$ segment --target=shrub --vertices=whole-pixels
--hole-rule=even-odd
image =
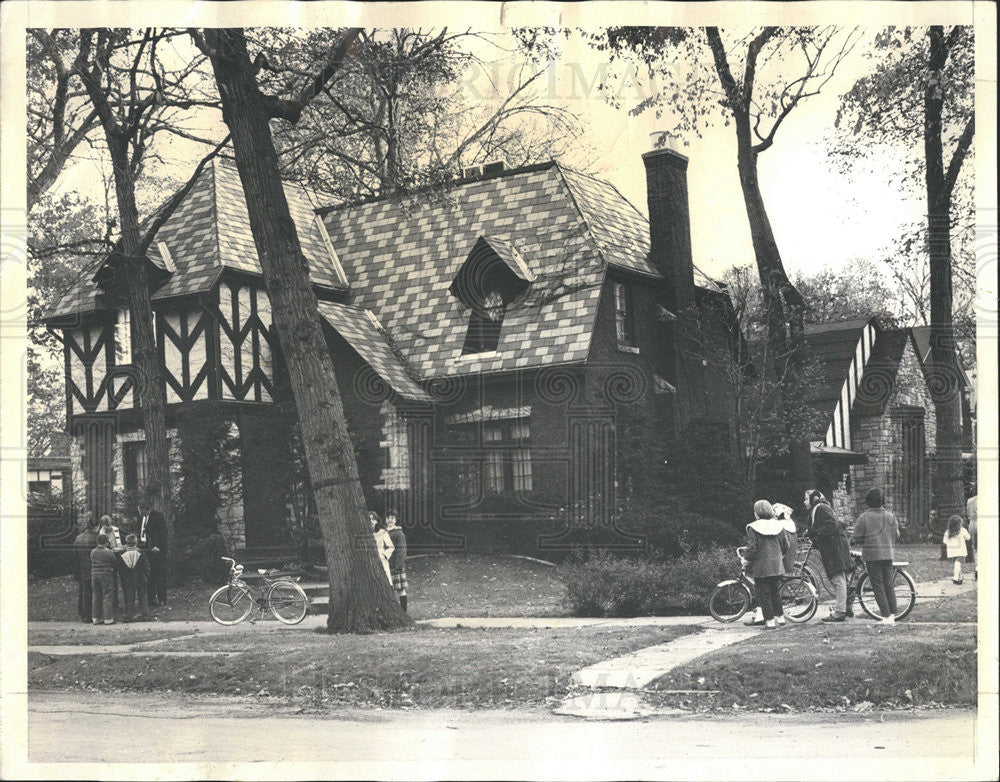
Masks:
[[[178,539],[171,555],[173,569],[172,578],[174,585],[185,584],[199,578],[211,584],[225,583],[229,570],[228,565],[221,560],[221,556],[230,556],[222,536],[216,532],[201,536],[189,536]]]
[[[69,509],[62,498],[55,498],[42,494],[30,493],[27,504],[28,548],[28,569],[31,574],[38,577],[50,577],[76,573],[76,563],[72,545],[78,531],[71,522]]]
[[[714,547],[726,547],[739,545],[744,535],[745,524],[742,520],[731,522],[685,509],[678,501],[668,498],[657,503],[638,506],[625,512],[622,517],[622,527],[626,530],[643,536],[652,554],[662,559],[670,559],[682,556],[695,556]]]
[[[560,566],[559,573],[566,586],[568,607],[574,616],[623,617],[650,615],[679,615],[708,613],[708,599],[714,586],[720,581],[734,574],[735,553],[716,545],[694,554],[663,562],[647,559],[634,559],[618,557],[606,551],[572,557]]]

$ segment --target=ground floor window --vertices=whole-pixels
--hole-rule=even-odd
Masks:
[[[481,493],[492,495],[514,492],[529,492],[533,490],[533,475],[530,445],[531,439],[530,424],[528,418],[518,418],[469,422],[451,426],[450,442],[462,447],[467,455],[459,461],[455,475],[457,494],[463,502],[473,502],[479,498]],[[468,453],[477,446],[477,430],[481,426],[481,453]]]
[[[147,462],[145,442],[127,442],[123,444],[122,457],[124,473],[123,477],[125,490],[130,493],[138,494],[145,485],[147,480]]]

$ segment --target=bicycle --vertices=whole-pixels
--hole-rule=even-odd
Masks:
[[[870,618],[879,620],[883,618],[874,594],[861,551],[851,549],[852,567],[848,580],[848,607],[850,615],[855,596],[865,614]],[[896,620],[904,619],[912,611],[916,601],[916,590],[914,578],[903,568],[908,565],[909,561],[893,560],[892,588],[896,596],[897,609],[895,615]],[[806,539],[805,554],[796,566],[798,573],[818,590],[820,582],[818,574],[807,562],[813,547],[811,540]]]
[[[222,556],[221,560],[231,563],[228,584],[215,591],[209,601],[210,614],[215,622],[227,626],[235,625],[245,620],[256,607],[260,612],[269,611],[280,622],[291,625],[301,622],[307,614],[309,600],[305,592],[289,575],[270,570],[257,570],[263,578],[265,587],[255,595],[253,588],[242,578],[244,567],[231,558]]]
[[[713,618],[724,623],[734,622],[744,615],[754,602],[755,586],[746,573],[749,562],[743,555],[745,548],[741,547],[736,549],[741,565],[740,578],[722,581],[714,588],[709,600],[709,610]],[[814,586],[802,576],[783,576],[778,592],[783,614],[790,623],[805,623],[814,616],[818,608],[818,595]]]

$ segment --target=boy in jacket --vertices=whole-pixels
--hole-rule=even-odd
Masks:
[[[114,576],[118,568],[118,561],[114,554],[109,547],[109,538],[102,533],[97,536],[97,546],[90,552],[92,587],[92,623],[97,624],[114,624]]]
[[[897,607],[896,596],[893,584],[894,570],[892,564],[894,557],[894,546],[899,535],[898,524],[894,515],[883,507],[883,497],[880,489],[874,488],[867,493],[865,500],[868,507],[857,519],[854,530],[854,543],[861,549],[876,601],[883,618],[881,623],[894,626]]]
[[[136,534],[129,534],[126,538],[126,547],[118,556],[125,602],[126,621],[132,621],[138,618],[145,619],[148,610],[147,591],[148,587],[149,565],[148,558],[138,547],[138,540]],[[138,616],[133,612],[137,602],[139,610]]]

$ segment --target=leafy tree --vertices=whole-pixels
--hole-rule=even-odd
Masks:
[[[541,101],[536,94],[546,70],[532,67],[526,60],[504,81],[490,79],[490,66],[472,48],[507,55],[483,34],[467,31],[399,28],[361,32],[357,54],[318,96],[297,124],[277,124],[272,132],[285,175],[321,191],[332,192],[345,199],[371,197],[411,189],[456,175],[463,166],[499,159],[516,165],[564,153],[578,134],[573,115],[564,108]],[[257,35],[259,51],[265,52],[262,85],[277,87],[293,76],[315,70],[334,43],[337,31],[322,28],[305,34],[268,31]],[[490,83],[497,95],[479,94],[479,81]]]
[[[865,147],[874,150],[888,146],[905,150],[906,162],[900,172],[901,184],[921,184],[927,203],[926,235],[929,318],[931,330],[931,372],[929,384],[936,411],[936,497],[939,519],[963,510],[962,466],[961,379],[955,341],[952,237],[956,189],[966,161],[971,155],[975,130],[974,97],[974,45],[972,28],[933,26],[926,28],[888,28],[877,35],[870,56],[872,68],[843,98],[841,124],[851,132],[840,135],[843,153],[852,154]]]
[[[900,295],[890,288],[882,271],[872,261],[856,260],[837,269],[827,269],[807,275],[800,275],[793,281],[805,301],[805,323],[821,323],[878,317],[881,324],[886,327],[897,327],[902,321]]]
[[[362,32],[355,27],[343,32],[329,52],[321,69],[306,75],[306,84],[290,98],[279,98],[260,90],[243,29],[206,29],[190,31],[200,50],[210,59],[222,102],[223,118],[231,133],[236,162],[245,194],[251,226],[296,407],[314,496],[323,534],[330,584],[328,627],[329,632],[367,632],[405,627],[412,623],[400,607],[383,573],[365,514],[365,505],[332,361],[323,334],[317,301],[285,196],[269,125],[272,118],[296,123],[308,103],[338,73]]]
[[[100,238],[102,229],[98,206],[73,193],[56,196],[43,194],[36,203],[29,226],[28,248],[27,331],[28,454],[38,456],[65,446],[66,402],[63,387],[63,361],[61,344],[42,324],[42,316],[108,246]]]

